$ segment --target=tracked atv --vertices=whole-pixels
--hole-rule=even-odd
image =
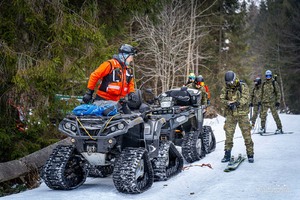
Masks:
[[[72,138],[73,145],[65,146],[58,146],[52,153],[43,168],[42,176],[46,185],[51,189],[64,190],[69,190],[74,189],[82,185],[85,181],[87,176],[104,177],[111,175],[115,186],[119,192],[136,194],[141,193],[151,187],[154,180],[165,180],[181,171],[183,166],[183,158],[172,142],[167,140],[161,140],[161,127],[164,126],[165,119],[158,117],[154,120],[148,120],[147,113],[152,112],[144,110],[150,109],[146,106],[140,106],[140,102],[130,106],[135,108],[144,107],[143,111],[139,111],[128,114],[124,114],[120,112],[112,116],[93,116],[89,115],[81,116],[77,116],[73,114],[66,116],[59,125],[59,131]]]
[[[201,159],[207,154],[215,150],[216,144],[216,139],[210,126],[203,126],[203,110],[201,104],[201,93],[199,90],[182,87],[183,88],[178,88],[167,91],[158,96],[158,98],[160,105],[159,107],[151,111],[151,116],[148,118],[155,121],[160,118],[164,118],[167,122],[161,127],[160,140],[172,141],[176,145],[181,147],[182,154],[187,162],[191,163]]]

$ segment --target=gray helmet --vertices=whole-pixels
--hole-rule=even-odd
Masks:
[[[137,52],[136,48],[135,48],[132,46],[127,44],[123,44],[119,49],[119,53],[124,53],[126,54],[133,55],[133,56],[137,54]]]
[[[196,83],[204,82],[204,78],[200,75],[196,77],[195,82]]]

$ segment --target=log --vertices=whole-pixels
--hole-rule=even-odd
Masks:
[[[26,156],[17,160],[10,161],[8,162],[0,163],[0,183],[14,179],[24,175],[28,173],[34,169],[36,170],[41,168],[45,163],[49,157],[53,150],[57,145],[70,145],[71,143],[70,137],[65,139],[58,142],[33,153]]]

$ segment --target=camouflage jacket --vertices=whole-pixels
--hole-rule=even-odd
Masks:
[[[201,90],[201,105],[205,105],[206,107],[207,103],[207,94],[205,88],[202,86],[199,88],[196,87],[195,83],[191,83],[186,86],[186,87],[199,90],[200,92]]]
[[[260,103],[261,99],[261,85],[257,86],[254,86],[254,87],[251,92],[251,98],[250,102],[254,104],[252,105],[257,105],[259,101]]]
[[[246,83],[240,82],[239,86],[232,88],[225,86],[227,87],[223,87],[221,93],[220,98],[221,102],[223,105],[224,116],[231,115],[236,116],[243,115],[247,115],[249,112],[249,102],[250,98],[249,89]],[[235,110],[230,110],[228,106],[231,102],[238,102],[239,104]]]
[[[263,82],[261,92],[261,102],[263,103],[276,102],[280,102],[281,98],[281,95],[278,82],[272,79],[271,79]]]

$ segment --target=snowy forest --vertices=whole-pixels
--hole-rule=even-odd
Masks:
[[[263,0],[259,2],[251,0],[149,0],[145,1],[135,0],[89,0],[0,0],[0,159],[0,163],[20,158],[65,138],[57,131],[57,126],[67,112],[79,104],[76,98],[68,101],[59,101],[56,95],[81,96],[85,93],[89,76],[102,62],[112,57],[117,51],[120,45],[126,43],[137,47],[138,51],[134,67],[136,87],[142,90],[152,87],[156,95],[171,88],[183,86],[190,72],[203,76],[211,91],[211,105],[218,110],[220,89],[224,84],[224,73],[229,70],[233,71],[252,88],[254,79],[258,76],[264,78],[265,70],[271,70],[276,76],[282,92],[281,110],[299,114],[300,108],[299,72],[300,68],[300,2],[296,0]]]

